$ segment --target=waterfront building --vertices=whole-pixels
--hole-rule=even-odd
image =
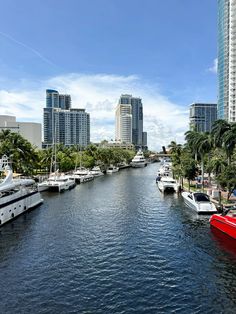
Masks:
[[[135,148],[133,144],[131,143],[126,143],[115,141],[113,141],[109,142],[105,140],[100,143],[96,144],[98,147],[103,148],[120,148],[126,150],[134,150]]]
[[[142,99],[138,97],[133,97],[132,95],[126,94],[121,95],[121,96],[119,100],[119,104],[117,105],[130,105],[131,107],[132,123],[132,143],[135,145],[136,149],[141,148],[143,148],[147,146],[147,133],[145,132],[144,138],[143,135],[143,110]],[[144,139],[146,142],[145,144],[143,141]]]
[[[127,143],[129,144],[132,143],[132,109],[130,104],[121,104],[119,103],[116,108],[115,117],[116,128],[115,137],[116,142]]]
[[[230,122],[236,122],[236,54],[236,0],[218,0],[218,106],[217,119],[224,119]]]
[[[46,108],[44,108],[44,147],[50,146],[54,143],[60,143],[69,146],[74,145],[78,145],[86,147],[90,142],[90,115],[83,109],[71,108],[71,95],[60,95],[58,91],[52,90],[46,90]]]
[[[212,127],[212,125],[217,119],[217,104],[199,103],[194,103],[190,105],[190,129],[199,132],[210,132]]]
[[[5,130],[10,130],[11,132],[18,133],[27,140],[34,146],[35,146],[40,149],[42,148],[42,127],[40,123],[30,122],[17,122],[15,116],[4,115],[0,115],[0,131]]]

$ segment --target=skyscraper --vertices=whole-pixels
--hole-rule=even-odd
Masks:
[[[130,104],[121,104],[119,103],[116,108],[115,116],[116,128],[116,132],[115,137],[116,141],[129,144],[132,143],[132,113],[131,115],[132,109]]]
[[[89,114],[85,112],[85,109],[77,109],[71,108],[71,95],[62,95],[57,92],[59,91],[51,90],[46,90],[46,108],[44,108],[44,146],[51,145],[54,143],[61,143],[67,146],[73,145],[78,144],[76,145],[87,146],[90,142],[90,118]]]
[[[210,132],[212,127],[212,125],[217,118],[217,104],[196,103],[194,103],[190,105],[190,129],[194,130],[198,132]]]
[[[236,0],[218,0],[218,100],[217,119],[224,119],[230,122],[236,122]]]
[[[126,105],[131,105],[132,123],[132,142],[135,146],[137,148],[141,147],[143,148],[147,146],[147,134],[143,135],[143,109],[142,102],[141,98],[135,97],[131,95],[127,94],[122,94],[119,100],[119,104]]]

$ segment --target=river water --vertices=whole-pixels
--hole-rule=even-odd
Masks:
[[[236,313],[236,242],[210,229],[208,217],[199,217],[184,205],[181,198],[171,194],[163,196],[156,187],[155,178],[158,165],[152,164],[143,169],[127,169],[113,175],[101,177],[62,194],[43,193],[44,204],[0,229],[0,313],[161,313]]]

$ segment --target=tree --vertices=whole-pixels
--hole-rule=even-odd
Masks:
[[[223,143],[223,139],[225,132],[229,131],[231,127],[230,123],[222,119],[221,119],[214,121],[212,128],[211,133],[214,145],[216,146],[214,147],[222,147]]]
[[[217,179],[217,181],[221,186],[223,188],[227,188],[228,193],[227,194],[227,200],[229,200],[230,196],[232,193],[236,188],[236,175],[235,177],[236,170],[236,166],[234,165],[227,165],[223,172],[218,175],[216,179]]]

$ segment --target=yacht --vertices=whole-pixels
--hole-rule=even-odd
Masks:
[[[133,168],[139,168],[147,166],[147,162],[144,156],[142,151],[140,149],[132,160],[130,164]]]
[[[84,183],[90,181],[94,179],[94,177],[90,172],[89,170],[83,167],[79,167],[81,168],[77,168],[70,177],[70,178],[75,180],[76,183]]]
[[[182,196],[186,205],[197,212],[199,214],[213,214],[217,212],[216,206],[211,202],[209,197],[207,194],[200,192],[182,192]]]
[[[4,179],[0,183],[0,225],[4,224],[30,209],[35,207],[43,202],[43,200],[38,190],[34,180],[30,179],[13,179],[13,173],[11,168],[9,164],[7,156],[3,156],[0,160],[0,171],[4,171],[6,175]]]
[[[119,168],[115,166],[112,165],[109,167],[108,168],[106,171],[107,174],[111,174],[119,171]]]
[[[168,191],[172,191],[177,193],[179,189],[179,186],[176,180],[171,177],[166,176],[168,177],[162,176],[164,177],[160,177],[160,180],[157,180],[157,184],[160,191],[164,193],[164,192]]]
[[[169,163],[165,163],[158,169],[157,176],[157,177],[161,177],[163,176],[167,177],[172,176],[171,164]]]
[[[104,175],[104,174],[101,170],[99,166],[96,166],[91,169],[93,170],[90,170],[90,175],[91,173],[94,177],[98,177]]]
[[[47,190],[51,191],[62,192],[74,188],[76,184],[74,179],[71,179],[70,176],[62,174],[58,174],[60,173],[57,171],[56,172],[50,175],[49,178],[41,183],[38,184],[39,191],[43,191]]]

